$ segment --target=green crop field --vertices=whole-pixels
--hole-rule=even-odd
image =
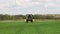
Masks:
[[[24,21],[0,21],[0,34],[60,34],[60,20],[42,20],[44,21],[40,20],[42,21],[34,21],[32,24],[31,22],[27,23]]]

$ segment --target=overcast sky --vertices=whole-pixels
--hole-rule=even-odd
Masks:
[[[60,14],[60,0],[0,0],[0,14],[8,14],[12,15],[21,14]]]

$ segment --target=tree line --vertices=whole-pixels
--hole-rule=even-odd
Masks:
[[[17,20],[26,19],[26,15],[10,15],[4,14],[6,15],[0,14],[0,20]],[[60,19],[60,14],[49,14],[43,15],[39,14],[35,14],[34,16],[33,14],[33,19],[56,19],[54,20],[59,19]]]

